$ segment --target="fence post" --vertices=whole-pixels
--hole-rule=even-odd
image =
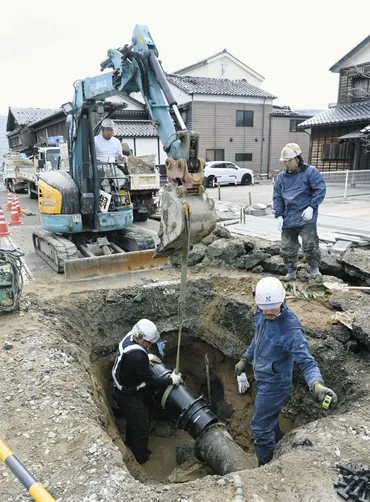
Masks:
[[[345,184],[344,193],[344,198],[348,197],[347,196],[348,180],[349,174],[349,170],[346,170]]]

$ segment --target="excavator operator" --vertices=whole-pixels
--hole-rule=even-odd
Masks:
[[[153,387],[165,387],[171,385],[177,386],[182,382],[181,375],[173,371],[170,376],[162,377],[156,377],[152,375],[150,364],[161,362],[157,356],[147,353],[150,347],[158,342],[160,337],[156,325],[148,319],[142,319],[137,322],[129,333],[123,338],[118,347],[118,351],[112,371],[114,386],[114,396],[118,405],[127,418],[125,443],[132,451],[139,464],[143,464],[148,460],[151,453],[148,449],[148,441],[149,437],[151,412],[153,405]]]
[[[110,119],[104,119],[101,125],[101,129],[102,133],[94,137],[95,144],[96,156],[99,161],[110,163],[114,163],[118,160],[124,160],[121,143],[118,139],[113,136],[114,128],[114,122]]]
[[[122,154],[122,146],[119,140],[113,136],[114,128],[114,122],[110,119],[103,119],[101,126],[101,134],[94,137],[96,156],[98,161],[102,163],[100,165],[101,177],[105,177],[100,187],[107,192],[111,192],[110,185],[116,185],[120,188],[125,184],[120,178],[128,174],[126,166],[127,157]]]

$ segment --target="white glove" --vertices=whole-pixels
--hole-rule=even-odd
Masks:
[[[238,389],[239,393],[242,394],[246,392],[250,386],[248,380],[246,373],[242,373],[239,375],[237,375]]]
[[[283,222],[283,218],[284,217],[280,216],[276,218],[277,226],[278,231],[281,232],[282,232]]]
[[[308,221],[312,220],[313,215],[313,211],[314,211],[312,207],[308,206],[302,213],[301,216],[304,221]]]
[[[172,384],[176,386],[180,385],[183,381],[181,377],[181,373],[176,373],[175,370],[171,373]]]
[[[153,354],[148,354],[149,361],[152,363],[157,364],[161,364],[162,362],[160,358]]]

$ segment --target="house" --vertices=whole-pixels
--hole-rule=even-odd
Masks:
[[[20,108],[10,107],[8,113],[6,129],[8,140],[9,148],[14,151],[24,153],[28,155],[33,153],[34,139],[31,131],[29,125],[56,113],[59,110],[53,109],[31,108]]]
[[[279,161],[281,149],[288,142],[298,142],[307,156],[309,147],[309,135],[301,131],[297,126],[316,112],[308,110],[295,111],[287,107],[279,107],[272,105],[275,96],[251,84],[246,79],[230,79],[168,74],[167,78],[187,128],[200,133],[200,145],[199,156],[207,161],[222,160],[233,161],[241,167],[249,168],[262,174],[269,174],[281,168]]]
[[[351,169],[352,170],[370,169],[370,155],[367,140],[368,135],[360,132],[370,123],[370,36],[368,36],[347,54],[332,66],[329,70],[339,74],[338,99],[336,104],[325,111],[301,123],[299,127],[304,130],[311,129],[310,153],[309,158],[310,162],[321,170],[330,171]]]
[[[51,136],[61,136],[66,137],[66,116],[62,110],[23,108],[9,108],[7,123],[9,145],[12,150],[31,155],[35,146],[46,146],[47,138]],[[164,163],[166,156],[156,130],[145,109],[143,104],[128,96],[124,99],[116,96],[108,99],[114,103],[126,103],[126,108],[116,111],[112,116],[115,123],[114,135],[123,142],[128,143],[134,155],[140,155],[155,154],[158,164]],[[93,120],[93,127],[97,124],[102,116],[95,112]]]

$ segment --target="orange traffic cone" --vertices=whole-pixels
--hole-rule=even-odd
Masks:
[[[13,199],[12,195],[9,189],[8,188],[7,197],[7,210],[11,211],[11,207]]]
[[[23,223],[20,219],[19,214],[17,208],[17,203],[14,199],[12,203],[11,218],[9,224],[10,225],[22,225]]]
[[[10,233],[8,230],[6,223],[4,214],[2,209],[0,205],[0,237],[4,237],[10,235]]]
[[[15,195],[15,200],[17,209],[19,216],[23,216],[19,200],[17,195]]]

